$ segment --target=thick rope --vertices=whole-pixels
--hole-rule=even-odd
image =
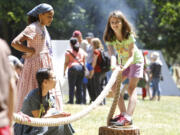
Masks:
[[[118,105],[118,101],[120,94],[120,90],[122,78],[122,74],[118,74],[117,80],[116,83],[116,90],[113,102],[108,115],[107,120],[107,126],[111,125],[110,124],[110,122],[109,124],[110,120],[113,116],[116,109],[117,103]]]
[[[94,102],[85,109],[78,113],[68,117],[58,118],[36,118],[30,117],[25,119],[23,116],[16,113],[14,113],[14,121],[21,124],[33,126],[40,127],[45,126],[49,126],[49,127],[53,126],[57,126],[66,124],[71,123],[75,121],[80,119],[85,116],[91,111],[98,106],[109,93],[109,92],[111,89],[111,88],[115,82],[118,74],[119,73],[119,69],[116,69],[112,74],[110,79],[104,89]]]

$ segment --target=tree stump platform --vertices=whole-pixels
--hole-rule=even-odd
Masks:
[[[100,127],[99,130],[99,135],[140,135],[140,131],[137,127],[133,126],[125,127],[121,127],[107,126],[102,126],[104,127]]]

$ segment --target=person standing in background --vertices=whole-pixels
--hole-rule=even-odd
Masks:
[[[180,66],[177,62],[172,68],[172,72],[173,78],[175,81],[177,86],[179,87],[180,85]]]
[[[72,35],[72,37],[73,37],[77,38],[80,48],[82,48],[86,53],[86,48],[88,44],[88,42],[87,41],[83,39],[82,33],[78,30],[75,30]]]
[[[161,69],[162,67],[162,62],[160,61],[159,54],[156,52],[152,52],[151,57],[150,72],[150,76],[152,84],[152,87],[153,91],[151,100],[155,100],[156,97],[155,96],[157,92],[158,99],[156,100],[160,101],[160,97],[161,93],[160,88],[160,84],[159,84],[161,79],[162,79]]]
[[[72,37],[77,38],[79,45],[79,47],[85,51],[86,53],[86,58],[88,57],[87,50],[89,48],[87,48],[89,44],[88,45],[88,41],[83,39],[83,35],[82,34],[79,30],[75,30],[72,35]],[[84,76],[83,80],[82,91],[82,103],[85,104],[86,104],[86,90],[88,81],[86,77]],[[85,59],[85,66],[90,66],[86,64],[87,60],[88,59]]]
[[[0,135],[13,135],[11,127],[12,125],[12,120],[15,103],[15,99],[16,85],[15,75],[8,59],[8,55],[10,55],[10,50],[7,44],[4,40],[0,39],[0,47],[1,45],[0,54],[0,91]]]
[[[94,96],[92,100],[93,101],[99,96],[103,89],[103,86],[102,81],[105,75],[105,74],[106,73],[102,72],[101,67],[100,65],[102,61],[102,57],[101,50],[104,50],[104,48],[100,39],[98,38],[93,38],[91,42],[92,42],[93,50],[93,58],[92,65],[93,69],[90,73],[90,78],[92,78],[92,90],[94,91],[91,91],[95,94],[95,98]],[[105,105],[105,98],[102,103],[99,105]]]
[[[93,58],[93,46],[91,42],[94,37],[94,34],[90,32],[89,31],[86,35],[86,39],[88,42],[88,44],[86,48],[87,55],[86,60],[86,65],[90,72],[92,71],[90,70],[93,70],[92,64]],[[86,87],[87,87],[90,98],[90,102],[89,102],[90,104],[93,100],[94,102],[95,97],[96,97],[94,92],[93,91],[93,82],[91,78],[88,78],[87,84]]]
[[[85,60],[86,54],[83,49],[82,50],[79,46],[79,44],[76,38],[72,37],[70,40],[70,43],[71,49],[67,50],[65,54],[64,71],[64,77],[66,73],[66,69],[68,68],[68,75],[69,93],[69,101],[66,103],[70,104],[74,104],[74,95],[76,95],[76,104],[82,104],[82,86],[84,74],[83,66],[85,65]],[[75,91],[75,86],[76,88],[76,94]]]
[[[144,81],[144,84],[142,88],[142,99],[144,100],[147,95],[148,92],[149,98],[150,99],[151,99],[150,84],[150,75],[149,77],[150,68],[149,70],[150,62],[148,58],[147,59],[148,51],[143,51],[144,63],[144,64],[143,78],[142,79],[143,81],[141,81],[142,82]],[[141,82],[139,81],[138,85],[140,83]]]

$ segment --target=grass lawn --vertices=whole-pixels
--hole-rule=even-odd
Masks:
[[[180,135],[180,97],[161,96],[161,101],[151,101],[147,100],[143,101],[142,102],[141,97],[138,97],[138,101],[133,118],[133,122],[136,127],[139,127],[141,135]],[[71,123],[76,132],[75,135],[98,135],[98,131],[100,126],[106,126],[106,121],[109,110],[113,99],[111,98],[107,98],[107,104],[104,106],[100,106],[98,107],[87,115],[79,120],[72,123]],[[89,105],[65,105],[64,107],[64,111],[73,113],[72,114],[72,115],[86,108]],[[116,107],[116,114],[118,113],[118,109]]]

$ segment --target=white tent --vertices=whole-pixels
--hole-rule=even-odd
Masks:
[[[54,57],[53,58],[55,71],[57,75],[57,77],[61,80],[61,84],[63,88],[63,92],[67,93],[68,92],[68,88],[67,83],[64,78],[63,75],[64,63],[65,53],[66,49],[70,48],[69,41],[67,40],[52,40],[53,52]],[[161,61],[162,61],[163,65],[162,69],[162,73],[164,80],[160,82],[161,90],[161,95],[176,96],[180,96],[180,91],[177,87],[169,72],[167,65],[165,62],[165,61],[161,52],[162,51],[156,51],[159,53]],[[152,50],[148,50],[149,52],[148,57],[149,57]]]

